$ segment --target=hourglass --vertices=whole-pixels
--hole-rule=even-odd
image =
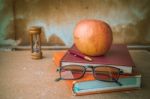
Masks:
[[[41,32],[41,27],[34,27],[36,26],[32,27],[29,29],[30,38],[31,46],[32,59],[41,59],[42,58],[41,45],[41,40],[40,36]]]

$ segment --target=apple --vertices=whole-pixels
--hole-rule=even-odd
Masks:
[[[80,52],[86,55],[91,56],[98,56],[106,54],[110,48],[112,43],[113,38],[112,37],[112,31],[109,25],[105,22],[101,20],[89,19],[83,19],[85,20],[81,20],[76,26],[74,30],[73,37],[74,37],[74,41],[75,45]]]

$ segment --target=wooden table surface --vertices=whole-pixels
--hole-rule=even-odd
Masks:
[[[43,51],[44,58],[40,60],[32,60],[31,57],[30,51],[20,51],[4,52],[0,52],[0,99],[79,99],[130,99],[150,99],[150,52],[143,50],[130,50],[130,53],[136,65],[137,69],[141,72],[142,76],[142,87],[140,90],[124,92],[116,92],[112,93],[98,94],[83,96],[73,96],[64,81],[57,82],[53,81],[58,77],[58,73],[56,73],[56,66],[54,65],[52,56],[54,52],[58,52],[56,51]]]

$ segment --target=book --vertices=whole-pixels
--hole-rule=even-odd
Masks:
[[[111,92],[120,91],[118,92],[123,91],[127,91],[135,89],[140,89],[141,85],[141,76],[139,73],[139,75],[124,77],[119,78],[118,82],[119,81],[122,85],[123,86],[120,86],[114,82],[106,82],[97,80],[81,81],[77,81],[73,83],[73,85],[72,90],[74,95],[90,95],[88,94],[102,93]]]
[[[72,54],[68,51],[66,53],[62,59],[61,60],[61,66],[70,65],[74,65],[91,66],[110,66],[114,67],[119,68],[125,73],[132,73],[133,66],[134,67],[135,67],[134,63],[131,57],[126,45],[123,45],[119,44],[117,45],[112,45],[109,51],[104,55],[99,56],[91,57],[93,61],[88,61],[79,57],[77,57]],[[72,50],[73,50],[81,54],[83,54],[77,49],[75,45],[74,45],[69,49]]]
[[[83,78],[76,80],[65,80],[66,84],[68,87],[71,93],[72,91],[74,95],[85,95],[99,93],[113,92],[117,91],[118,92],[123,91],[127,91],[135,89],[139,89],[141,86],[141,74],[134,68],[132,73],[128,74],[129,73],[121,75],[120,74],[119,81],[122,85],[123,86],[118,86],[117,84],[113,82],[113,83],[106,82],[95,80],[92,74],[88,73],[85,74]],[[64,56],[66,52],[59,51],[59,52],[54,53],[53,56],[53,60],[56,66],[59,67],[60,65],[61,60]]]

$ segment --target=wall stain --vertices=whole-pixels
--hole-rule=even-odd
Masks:
[[[14,32],[15,33],[13,26],[14,25],[13,22],[13,18],[12,5],[12,1],[10,0],[0,0],[0,46],[6,46],[4,45],[8,46],[12,45],[10,46],[16,46],[18,44],[17,41],[16,42],[14,38],[15,36]]]
[[[13,33],[14,35],[16,34],[16,39],[17,39],[21,38],[22,40],[21,45],[25,45],[29,44],[29,39],[27,31],[30,26],[33,25],[38,26],[39,24],[43,27],[42,38],[42,43],[48,45],[54,45],[57,43],[61,45],[71,46],[73,43],[73,30],[76,24],[82,19],[99,19],[105,21],[111,26],[113,31],[114,43],[137,44],[150,44],[150,39],[149,41],[148,36],[150,36],[150,28],[149,30],[150,24],[149,25],[150,19],[150,9],[149,4],[150,6],[150,1],[148,0],[143,0],[141,3],[141,0],[86,0],[1,0],[3,1],[3,5],[2,9],[0,6],[1,13],[0,11],[0,20],[3,20],[5,16],[9,16],[12,17],[8,23],[4,25],[0,23],[0,26],[5,27],[0,29],[5,33],[0,33],[6,37],[2,37],[4,38],[14,38]],[[12,4],[13,3],[15,3],[15,9],[16,29],[14,32],[13,28]],[[56,41],[58,36],[60,40]],[[55,38],[53,40],[51,36]],[[51,37],[50,42],[49,41],[49,37],[50,39]],[[43,22],[41,23],[38,22]],[[13,32],[10,31],[12,30]]]

